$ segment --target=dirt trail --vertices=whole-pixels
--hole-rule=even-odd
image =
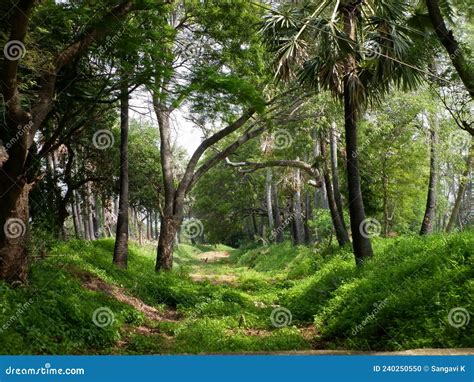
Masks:
[[[168,310],[165,312],[160,312],[154,307],[147,304],[141,300],[126,293],[125,289],[107,283],[101,279],[89,273],[83,272],[79,274],[75,274],[81,279],[83,287],[90,290],[107,294],[119,301],[129,305],[141,312],[149,319],[153,321],[168,322],[178,322],[176,311]]]
[[[200,273],[199,270],[202,267],[195,267],[198,272],[191,273],[190,276],[193,281],[198,282],[208,281],[214,284],[235,284],[237,280],[237,276],[230,274],[210,274]],[[219,262],[230,257],[230,253],[223,251],[211,251],[207,252],[203,252],[196,257],[202,262],[202,266],[205,266],[206,264],[215,263]]]
[[[212,251],[208,252],[204,252],[198,255],[198,259],[206,263],[211,263],[219,261],[230,257],[230,253],[223,251]]]

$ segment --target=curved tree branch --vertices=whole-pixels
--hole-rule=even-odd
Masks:
[[[440,9],[438,0],[426,0],[426,3],[428,10],[430,20],[437,36],[440,41],[445,48],[452,62],[464,85],[472,98],[474,98],[474,73],[472,69],[472,64],[467,59],[453,34],[452,30],[449,30],[446,25]]]

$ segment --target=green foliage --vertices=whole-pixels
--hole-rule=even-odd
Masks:
[[[470,347],[474,339],[468,326],[456,328],[449,324],[448,315],[453,308],[463,308],[472,313],[474,234],[470,231],[444,236],[395,238],[374,240],[375,257],[360,268],[356,267],[350,251],[329,247],[291,247],[290,242],[263,248],[233,251],[228,262],[208,264],[202,269],[215,274],[232,272],[238,277],[234,284],[215,284],[208,282],[193,282],[182,269],[191,268],[199,262],[195,256],[203,251],[220,248],[179,246],[176,253],[180,266],[175,272],[158,274],[153,271],[153,251],[131,247],[128,271],[118,270],[111,265],[112,241],[105,240],[88,243],[78,241],[54,245],[47,258],[32,265],[29,285],[16,288],[1,283],[0,326],[0,349],[7,354],[83,354],[209,353],[306,349],[310,346],[299,330],[314,324],[318,334],[313,340],[326,346],[363,350],[396,350],[423,347]],[[176,321],[151,321],[133,307],[119,301],[109,294],[84,288],[84,282],[98,278],[125,291],[161,311],[177,310]],[[291,310],[293,322],[287,328],[277,329],[270,323],[270,315],[275,305]],[[100,328],[91,320],[98,308],[109,308],[114,318],[110,325]]]
[[[237,322],[228,322],[220,320],[206,319],[186,327],[177,334],[177,346],[176,351],[186,353],[211,353],[234,352],[257,351],[272,351],[296,349],[307,349],[308,345],[301,337],[296,328],[285,328],[265,336],[250,336],[246,334],[244,329],[235,328]],[[230,331],[229,326],[235,326]]]
[[[401,349],[421,347],[469,347],[474,339],[468,332],[468,328],[456,329],[449,325],[448,316],[450,309],[462,307],[472,312],[473,242],[472,232],[447,237],[437,236],[429,238],[409,237],[375,242],[376,257],[359,270],[355,267],[349,253],[342,252],[325,260],[314,274],[285,293],[282,300],[297,319],[307,320],[314,315],[316,328],[320,331],[322,340],[357,349]],[[363,324],[376,308],[383,303],[382,307],[367,324]]]

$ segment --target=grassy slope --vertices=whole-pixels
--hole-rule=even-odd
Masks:
[[[447,317],[452,308],[463,307],[472,313],[474,236],[472,232],[427,238],[409,237],[374,241],[377,257],[360,269],[355,268],[351,254],[347,251],[325,252],[316,248],[294,248],[287,244],[245,251],[238,251],[223,247],[202,246],[198,248],[182,245],[176,252],[176,271],[166,274],[156,274],[153,270],[153,249],[131,248],[129,269],[126,273],[111,266],[112,241],[108,240],[91,243],[75,242],[56,245],[46,260],[37,262],[32,266],[30,284],[26,287],[14,289],[0,283],[0,348],[0,352],[8,354],[171,353],[225,352],[287,350],[315,347],[342,347],[362,350],[425,347],[473,347],[472,324],[457,329],[448,324]],[[88,272],[110,283],[126,289],[128,293],[161,310],[177,309],[179,322],[150,322],[142,313],[104,293],[90,291],[82,287],[77,275]],[[214,285],[208,282],[194,283],[187,274],[197,272],[210,275],[234,275],[236,285]],[[272,326],[269,317],[276,304],[291,310],[293,321],[289,327],[277,329]],[[201,251],[226,250],[232,253],[230,258],[218,264],[204,264],[195,258]],[[104,328],[99,328],[91,321],[95,310],[104,306],[113,312],[115,322]],[[319,334],[310,339],[302,328],[316,325]],[[142,326],[152,329],[145,334],[135,328]]]

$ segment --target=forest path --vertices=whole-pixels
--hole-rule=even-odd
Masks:
[[[232,273],[226,273],[222,274],[218,273],[214,273],[215,267],[209,269],[208,265],[218,263],[229,258],[230,257],[230,253],[226,251],[209,251],[198,254],[195,258],[200,261],[195,265],[193,267],[192,273],[189,275],[193,281],[198,282],[208,281],[214,284],[236,284],[238,276]]]
[[[116,351],[120,354],[120,350],[128,347],[135,335],[140,335],[148,337],[152,337],[159,336],[163,343],[172,343],[173,337],[162,332],[158,327],[160,323],[176,323],[180,322],[179,314],[174,310],[168,309],[161,311],[138,298],[130,295],[126,289],[108,283],[91,273],[82,270],[74,269],[73,273],[78,277],[81,282],[83,287],[91,291],[103,293],[117,300],[134,308],[145,316],[146,319],[144,323],[138,326],[125,325],[122,329],[123,337],[116,343]]]
[[[147,304],[138,298],[130,295],[126,289],[108,283],[91,273],[75,269],[74,273],[81,281],[83,287],[89,290],[106,294],[121,302],[133,307],[144,315],[148,319],[151,321],[162,322],[179,322],[176,312],[172,310],[160,311],[156,308]]]
[[[119,353],[129,347],[136,335],[143,336],[158,341],[166,349],[172,349],[174,341],[174,335],[161,329],[161,323],[180,324],[185,319],[172,309],[160,310],[129,294],[127,290],[121,287],[108,283],[92,273],[73,267],[69,270],[80,280],[83,287],[89,290],[106,294],[115,299],[134,308],[142,313],[146,318],[145,322],[139,326],[135,327],[128,325],[123,326],[123,336],[116,345],[115,351]],[[417,349],[389,352],[337,350],[318,349],[317,346],[310,350],[274,351],[227,353],[203,353],[209,354],[276,355],[448,355],[452,356],[467,355],[474,355],[474,348],[456,349]],[[196,256],[199,260],[212,258],[213,262],[219,262],[229,257],[229,253],[219,252],[204,252]],[[214,282],[236,281],[238,275],[232,274],[201,274],[201,281],[205,281],[205,276],[214,277]],[[248,328],[243,331],[246,336],[253,337],[266,337],[272,335],[272,330]],[[316,333],[316,329],[313,325],[297,328],[303,336],[310,344]],[[206,267],[208,263],[204,263],[199,267]],[[226,266],[226,272],[231,267]]]
[[[225,251],[210,251],[208,252],[204,252],[198,255],[197,258],[206,263],[211,263],[219,261],[230,257],[230,253],[229,253]]]

